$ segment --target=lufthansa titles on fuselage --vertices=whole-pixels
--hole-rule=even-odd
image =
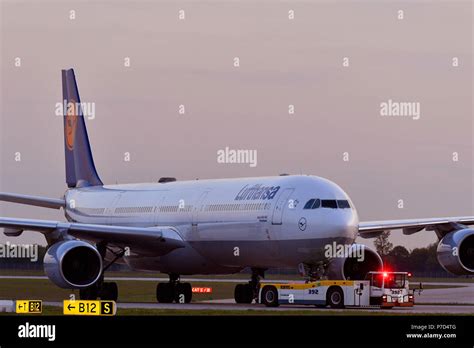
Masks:
[[[281,186],[264,186],[261,184],[256,184],[252,186],[246,185],[241,189],[237,195],[234,200],[270,200],[274,198]]]

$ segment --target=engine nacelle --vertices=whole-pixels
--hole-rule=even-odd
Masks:
[[[100,277],[102,270],[102,258],[96,248],[85,242],[77,240],[71,240],[54,243],[47,251],[44,258],[44,270],[49,279],[58,286],[62,288],[85,288],[95,283]]]
[[[327,276],[332,279],[363,280],[368,272],[373,271],[378,271],[383,269],[383,262],[379,254],[371,248],[361,244],[352,244],[346,257],[335,257],[330,260],[327,270]]]
[[[438,245],[437,254],[438,261],[445,270],[456,275],[474,275],[474,229],[463,229],[461,230],[453,231],[442,238]]]

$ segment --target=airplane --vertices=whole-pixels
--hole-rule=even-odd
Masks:
[[[60,199],[10,193],[0,193],[0,200],[53,209],[63,209],[67,221],[55,221],[0,217],[0,227],[4,228],[5,235],[14,237],[26,230],[42,233],[47,241],[48,247],[44,260],[44,272],[55,285],[64,288],[79,289],[81,299],[95,299],[118,300],[117,283],[104,281],[104,273],[114,262],[124,263],[135,270],[167,273],[170,281],[156,284],[156,300],[163,303],[180,302],[189,303],[192,298],[192,284],[180,282],[180,276],[196,274],[233,274],[251,268],[250,282],[235,286],[234,296],[236,303],[250,303],[257,298],[260,281],[266,270],[273,268],[297,268],[303,274],[326,279],[363,279],[368,272],[379,270],[383,265],[380,255],[369,247],[354,242],[357,237],[372,238],[388,230],[401,230],[407,235],[426,230],[434,231],[440,240],[437,252],[440,264],[449,272],[459,275],[474,275],[474,229],[467,228],[474,223],[474,217],[460,217],[360,222],[354,204],[346,193],[335,183],[320,177],[309,175],[284,175],[265,177],[178,181],[174,178],[165,177],[153,183],[104,185],[99,176],[94,163],[73,69],[62,70],[63,103],[68,106],[64,111],[64,141],[67,189]],[[357,258],[355,253],[339,257],[327,257],[323,252],[326,246],[335,244],[349,246],[351,250],[364,250],[364,258]]]

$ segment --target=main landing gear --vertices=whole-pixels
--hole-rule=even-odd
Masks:
[[[102,300],[117,301],[118,297],[118,288],[117,283],[113,282],[103,282],[103,275],[100,280],[96,283],[88,288],[80,289],[80,300],[96,300],[98,297]]]
[[[192,298],[192,288],[190,283],[181,283],[180,280],[179,275],[175,274],[169,274],[170,281],[167,283],[158,283],[156,290],[156,297],[158,302],[163,303],[170,303],[174,302],[179,303],[190,303]]]
[[[104,272],[114,263],[125,254],[125,250],[120,251],[122,252],[116,253],[109,249],[110,252],[114,254],[114,258],[108,265],[103,268],[101,275],[98,281],[91,286],[80,290],[80,300],[96,300],[98,297],[102,300],[117,301],[118,297],[118,288],[117,283],[113,282],[104,282]],[[106,244],[101,243],[96,246],[99,252],[103,259],[104,259],[107,249]]]
[[[258,300],[258,294],[260,287],[260,277],[264,278],[264,269],[260,269],[252,268],[252,273],[251,280],[246,284],[240,284],[236,285],[234,292],[234,296],[236,303],[246,303],[248,304]]]

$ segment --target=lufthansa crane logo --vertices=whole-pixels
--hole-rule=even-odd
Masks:
[[[304,217],[300,218],[300,219],[298,223],[298,226],[301,231],[304,231],[305,230],[307,226],[307,222],[305,218]]]
[[[66,145],[68,149],[72,151],[74,148],[74,144],[76,131],[77,121],[76,105],[75,101],[71,100],[67,105],[66,120],[65,134],[66,138]]]

